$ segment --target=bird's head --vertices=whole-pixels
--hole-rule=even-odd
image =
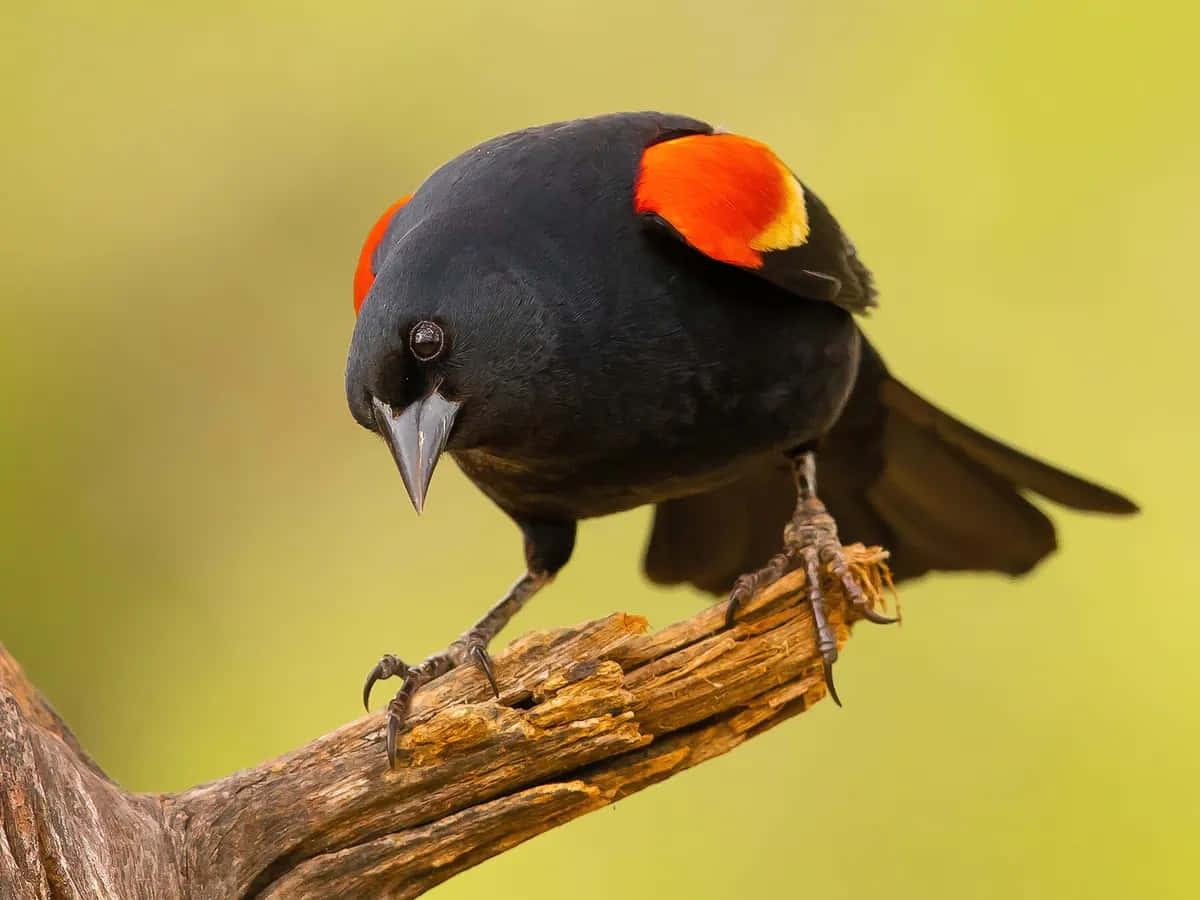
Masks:
[[[466,215],[451,222],[429,213],[420,200],[391,207],[367,238],[355,280],[356,323],[347,364],[346,383],[349,408],[358,423],[382,436],[394,458],[414,507],[421,512],[437,460],[446,449],[473,449],[503,440],[506,424],[520,419],[536,389],[537,372],[545,367],[552,338],[540,325],[542,315],[536,285],[525,278],[495,231]]]
[[[347,396],[354,419],[386,440],[416,509],[422,509],[435,464],[445,450],[498,466],[558,465],[542,457],[550,446],[589,441],[590,420],[577,414],[580,398],[620,389],[615,372],[632,382],[657,377],[656,356],[630,354],[631,349],[655,343],[652,320],[608,316],[600,298],[621,295],[644,300],[670,288],[677,274],[663,265],[647,276],[657,257],[641,256],[645,234],[634,200],[634,182],[644,147],[669,135],[710,129],[696,120],[646,113],[558,123],[501,136],[464,152],[433,172],[414,193],[389,208],[367,235],[354,280],[356,323],[347,366]]]

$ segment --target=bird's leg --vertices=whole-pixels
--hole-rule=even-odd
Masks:
[[[499,693],[488,645],[530,598],[553,579],[554,574],[567,561],[573,548],[575,529],[574,523],[535,523],[521,523],[524,534],[528,570],[488,612],[445,650],[430,656],[416,666],[409,666],[393,654],[385,654],[369,673],[362,694],[364,706],[368,706],[371,689],[377,681],[395,676],[403,677],[403,684],[387,706],[386,748],[390,767],[395,765],[397,736],[411,709],[414,694],[419,688],[451,670],[468,663],[474,665],[486,678],[497,697]]]
[[[806,451],[794,457],[793,466],[797,495],[796,509],[783,534],[784,549],[762,569],[739,577],[732,590],[727,608],[726,625],[732,626],[739,607],[757,591],[778,580],[786,573],[802,566],[805,570],[809,601],[812,607],[818,650],[824,663],[825,681],[834,702],[841,706],[832,677],[832,668],[838,657],[836,638],[828,621],[826,597],[819,578],[822,567],[827,567],[839,581],[846,595],[867,620],[882,624],[897,621],[876,612],[861,588],[851,575],[834,519],[817,496],[815,458],[812,451]]]

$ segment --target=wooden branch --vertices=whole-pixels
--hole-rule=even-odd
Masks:
[[[811,706],[826,693],[808,604],[800,602],[805,577],[797,571],[754,598],[733,630],[723,629],[724,603],[652,634],[642,618],[619,613],[578,627],[527,634],[494,658],[503,695],[495,701],[479,672],[458,669],[418,692],[409,729],[401,736],[397,769],[387,770],[381,714],[364,716],[282,757],[178,794],[130,794],[108,781],[0,645],[0,896],[7,898],[209,898],[410,897],[524,840],[722,753]],[[855,577],[880,604],[887,577],[883,550],[856,545],[847,549]],[[848,606],[830,611],[841,644],[846,639]]]

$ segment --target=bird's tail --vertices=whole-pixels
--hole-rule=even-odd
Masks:
[[[1027,491],[1074,509],[1116,514],[1137,512],[1136,505],[1119,494],[1054,467],[979,432],[937,408],[892,377],[874,349],[864,339],[860,372],[845,411],[818,450],[818,493],[837,522],[843,543],[879,544],[890,550],[893,575],[900,580],[935,570],[987,570],[1016,574],[1025,573],[1056,548],[1055,530],[1049,518],[1023,495]],[[644,566],[650,579],[663,583],[689,582],[712,592],[727,591],[738,574],[758,568],[779,550],[782,530],[795,504],[789,468],[775,460],[765,460],[759,468],[736,483],[706,493],[659,503]]]

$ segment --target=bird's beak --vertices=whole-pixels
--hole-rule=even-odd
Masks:
[[[448,400],[435,390],[423,399],[412,403],[399,412],[377,398],[372,398],[373,414],[379,431],[391,451],[416,512],[421,513],[432,474],[446,443],[461,403]]]

